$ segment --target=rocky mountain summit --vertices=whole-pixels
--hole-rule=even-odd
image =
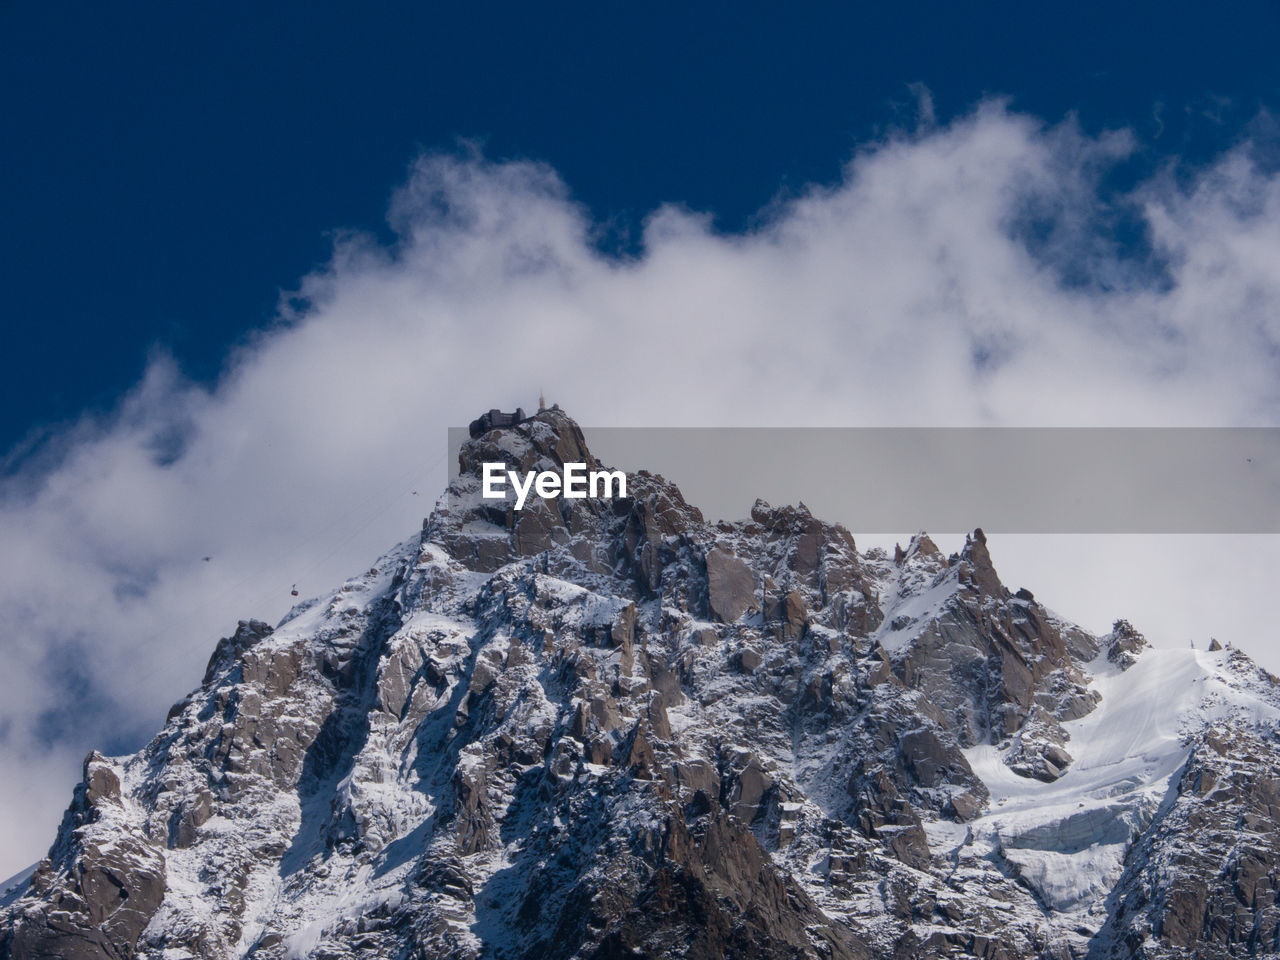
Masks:
[[[1216,958],[1280,953],[1280,684],[1237,651],[1152,648],[1128,622],[1096,637],[1000,582],[980,530],[950,557],[922,534],[895,552],[858,551],[849,531],[798,508],[756,503],[747,521],[710,523],[662,476],[633,473],[626,499],[530,500],[524,510],[480,497],[479,464],[499,460],[523,472],[594,460],[576,423],[556,409],[476,437],[462,448],[459,475],[420,532],[328,595],[299,604],[276,626],[249,619],[216,645],[201,686],[175,705],[157,737],[132,757],[91,756],[47,859],[0,898],[0,958],[492,958],[496,960],[651,958]]]

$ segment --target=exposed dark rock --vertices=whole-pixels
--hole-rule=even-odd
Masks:
[[[1112,632],[1105,639],[1108,660],[1120,665],[1122,669],[1127,669],[1135,662],[1139,653],[1148,645],[1145,637],[1139,633],[1127,620],[1119,619],[1113,625]]]
[[[256,620],[240,620],[232,637],[220,639],[204,673],[203,683],[209,684],[218,673],[234,664],[243,653],[259,641],[272,634],[273,628],[267,623]]]
[[[756,596],[756,583],[751,571],[744,562],[727,551],[716,547],[707,552],[705,561],[708,587],[708,603],[711,614],[724,623],[732,623],[749,610],[758,610],[759,606]]]
[[[17,960],[29,958],[64,958],[70,960],[133,958],[139,936],[163,900],[166,879],[164,857],[146,839],[121,802],[119,775],[100,754],[91,753],[84,763],[84,780],[62,822],[57,841],[30,881],[28,896],[18,904],[24,908],[12,913],[0,939],[0,952]]]
[[[1127,859],[1128,868],[1112,895],[1114,907],[1109,921],[1092,942],[1091,960],[1136,956],[1154,958],[1263,956],[1280,952],[1280,743],[1274,735],[1262,737],[1247,727],[1233,725],[1208,732],[1193,751],[1181,773],[1168,806]]]

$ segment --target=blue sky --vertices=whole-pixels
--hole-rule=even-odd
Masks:
[[[87,749],[136,750],[199,678],[214,642],[242,618],[280,619],[295,582],[305,597],[324,593],[418,529],[444,479],[445,430],[490,407],[532,406],[540,387],[587,426],[1280,425],[1280,186],[1276,4],[1176,5],[921,4],[892,7],[583,4],[341,8],[317,3],[65,7],[0,1],[0,125],[4,373],[0,384],[0,552],[0,878],[42,855]],[[1095,631],[1124,615],[1159,643],[1234,641],[1276,670],[1280,654],[1270,606],[1280,538],[990,539],[1001,574]]]
[[[634,246],[643,220],[662,202],[711,213],[722,230],[742,229],[775,196],[834,179],[857,146],[916,118],[915,84],[925,84],[942,122],[992,95],[1008,95],[1014,107],[1053,122],[1074,111],[1087,131],[1127,126],[1141,147],[1111,174],[1119,185],[1134,182],[1170,158],[1199,164],[1242,136],[1260,111],[1280,103],[1280,9],[1274,2],[1088,4],[584,4],[387,4],[280,3],[76,5],[11,2],[0,5],[1,277],[7,364],[0,382],[0,450],[34,438],[47,424],[113,405],[158,347],[172,352],[188,375],[209,380],[222,368],[228,348],[272,320],[279,294],[328,257],[334,231],[352,228],[386,234],[385,206],[417,152],[475,138],[490,158],[530,158],[548,162],[597,218],[604,246]]]

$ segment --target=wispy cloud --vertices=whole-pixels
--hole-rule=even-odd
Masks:
[[[656,210],[645,223],[641,253],[619,261],[598,252],[596,225],[550,168],[533,163],[494,163],[472,153],[423,156],[390,208],[397,241],[389,249],[360,234],[341,237],[330,262],[285,299],[278,324],[236,352],[214,389],[192,384],[162,355],[111,417],[73,425],[9,472],[0,491],[0,812],[0,874],[42,854],[84,751],[133,747],[197,679],[215,639],[243,616],[279,617],[288,605],[290,584],[318,592],[414,530],[444,479],[445,428],[492,406],[530,405],[540,387],[587,424],[1272,424],[1280,422],[1280,180],[1253,162],[1246,143],[1199,172],[1171,171],[1118,198],[1103,187],[1107,173],[1138,145],[1126,132],[1089,137],[1070,122],[1051,127],[992,101],[959,121],[899,134],[859,150],[838,185],[817,187],[769,207],[748,234],[718,234],[707,216],[673,206]],[[1144,242],[1116,242],[1121,229]]]

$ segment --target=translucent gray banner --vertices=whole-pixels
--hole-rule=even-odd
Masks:
[[[711,519],[745,517],[757,496],[776,504],[803,502],[818,516],[842,522],[855,532],[892,534],[921,530],[954,534],[978,528],[998,533],[1280,533],[1280,428],[582,428],[589,446],[599,462],[630,472],[643,469],[666,476]],[[459,449],[468,436],[465,429],[449,430],[451,478],[457,474]]]

